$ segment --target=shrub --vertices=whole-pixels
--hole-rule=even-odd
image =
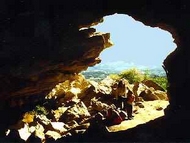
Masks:
[[[158,84],[159,85],[164,89],[166,90],[168,85],[168,81],[166,76],[161,76],[153,75],[149,69],[148,71],[148,69],[143,72],[142,72],[139,70],[135,68],[131,68],[133,69],[129,69],[124,71],[119,74],[113,74],[109,75],[110,77],[111,78],[116,80],[124,78],[124,79],[128,80],[129,83],[132,84],[135,82],[140,82],[144,80],[151,80]]]
[[[115,80],[118,80],[122,78],[117,74],[110,74],[109,77]]]
[[[133,69],[126,70],[120,73],[119,76],[122,78],[124,78],[128,80],[130,84],[134,83],[135,82],[142,82],[140,81],[144,80],[144,76],[142,72],[135,68],[131,68]]]
[[[44,106],[37,105],[34,110],[37,114],[41,114],[46,115],[48,114],[48,112]]]

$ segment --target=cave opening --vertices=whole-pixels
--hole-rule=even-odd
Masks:
[[[96,29],[96,32],[106,32],[110,33],[110,39],[113,43],[113,46],[104,50],[100,54],[101,63],[87,69],[86,71],[82,72],[87,79],[92,80],[99,82],[108,77],[115,78],[125,78],[131,83],[133,87],[133,91],[138,97],[142,97],[145,102],[142,104],[138,101],[135,107],[135,114],[137,123],[128,124],[122,126],[116,127],[111,127],[110,130],[117,131],[121,130],[125,130],[125,127],[132,128],[139,124],[145,123],[151,120],[155,119],[159,117],[164,116],[164,109],[169,105],[169,101],[167,93],[168,79],[163,64],[164,59],[173,51],[174,51],[177,46],[174,42],[174,38],[173,38],[171,33],[162,29],[158,27],[151,27],[146,25],[139,21],[137,21],[131,17],[125,14],[117,14],[105,16],[103,22],[95,26],[92,27]],[[142,73],[144,77],[137,79],[140,81],[134,80],[130,81],[131,76],[125,75],[131,72],[137,74]],[[139,112],[143,112],[147,114],[139,114]],[[142,90],[143,86],[147,89]],[[136,78],[133,74],[133,78]]]
[[[94,130],[89,138],[90,141],[116,141],[147,141],[185,141],[189,140],[189,134],[185,131],[189,128],[188,119],[189,102],[186,97],[188,92],[189,82],[189,51],[188,47],[189,43],[188,36],[189,31],[188,22],[189,5],[184,1],[177,2],[169,0],[167,1],[143,1],[139,2],[133,1],[127,3],[114,1],[106,1],[102,2],[96,1],[90,1],[82,2],[70,1],[67,4],[60,1],[54,3],[50,2],[34,3],[23,1],[12,3],[2,1],[2,12],[1,25],[3,31],[1,35],[2,38],[1,43],[2,47],[1,54],[2,63],[1,72],[1,107],[2,111],[1,126],[2,131],[12,120],[16,121],[17,113],[22,109],[23,103],[27,104],[37,100],[44,103],[44,96],[56,85],[57,89],[62,88],[59,93],[53,90],[56,96],[60,95],[60,98],[45,100],[45,103],[54,104],[56,99],[56,107],[49,107],[49,104],[44,104],[49,110],[48,120],[45,118],[40,118],[41,113],[45,114],[44,109],[38,106],[34,119],[33,113],[29,116],[24,116],[24,121],[21,117],[15,128],[11,128],[10,137],[12,141],[23,142],[19,138],[17,129],[22,129],[28,133],[33,132],[26,142],[43,141],[47,138],[51,142],[61,137],[66,137],[60,132],[65,131],[65,128],[56,128],[65,125],[68,132],[71,127],[78,124],[78,118],[72,122],[64,122],[63,118],[56,117],[65,111],[65,108],[60,108],[65,101],[62,97],[66,95],[80,95],[87,106],[89,96],[85,99],[85,95],[96,95],[95,85],[88,88],[89,84],[79,76],[77,74],[88,67],[95,65],[100,66],[104,61],[102,57],[105,53],[115,48],[113,46],[101,53],[100,58],[102,62],[98,64],[100,60],[97,56],[104,47],[102,43],[103,35],[94,35],[94,31],[88,26],[101,22],[98,20],[104,16],[115,12],[129,14],[139,20],[148,25],[152,28],[157,26],[171,32],[177,44],[177,49],[166,57],[164,62],[170,83],[168,90],[170,104],[165,111],[165,115],[162,119],[157,119],[138,128],[138,127],[126,132],[111,133],[103,135],[98,130]],[[79,141],[83,142],[86,140],[77,135],[74,141]],[[87,30],[80,33],[77,28],[87,26]],[[34,129],[40,129],[39,135],[36,139]],[[150,63],[157,56],[148,55]],[[76,129],[71,133],[81,132],[85,129],[84,125],[81,130]],[[137,49],[141,57],[145,56],[139,51],[145,47]],[[62,82],[66,83],[62,86],[57,84]],[[10,106],[16,106],[7,109],[10,100]],[[133,59],[126,62],[128,62],[134,64]],[[116,44],[115,40],[111,36],[111,40]],[[25,126],[20,125],[22,119]],[[126,43],[131,42],[126,37]],[[113,54],[119,57],[117,51]],[[82,88],[83,94],[79,91],[81,86]],[[2,137],[7,139],[2,132],[1,133]],[[59,122],[50,122],[55,121],[60,118]],[[46,130],[50,131],[45,136]],[[153,35],[149,41],[153,41]],[[133,52],[126,52],[132,55]],[[129,45],[126,49],[131,49]],[[134,27],[130,30],[136,30]],[[107,33],[111,30],[105,30]],[[137,41],[132,43],[141,43]],[[112,61],[109,64],[114,65]],[[86,113],[81,115],[85,117]],[[73,79],[77,79],[76,83]],[[0,139],[3,143],[4,139]],[[121,23],[123,21],[117,20]],[[88,78],[93,79],[93,77]]]
[[[122,15],[114,14],[114,15],[103,17],[105,18],[103,23],[96,26],[92,26],[96,29],[96,32],[107,32],[111,34],[110,40],[113,41],[114,45],[104,51],[100,55],[101,63],[89,68],[83,73],[87,79],[98,81],[102,81],[107,75],[111,75],[112,77],[117,78],[117,74],[125,76],[126,74],[125,72],[123,75],[122,71],[133,68],[132,72],[139,74],[140,71],[144,74],[140,76],[140,81],[146,73],[146,79],[150,74],[151,70],[156,71],[160,75],[153,74],[153,77],[163,77],[167,79],[164,69],[162,69],[162,62],[167,55],[173,50],[170,50],[176,46],[171,41],[173,41],[171,34],[158,28],[154,28],[146,26],[141,23],[136,21],[130,17],[126,15]],[[34,110],[25,113],[22,120],[25,124],[33,122],[34,114],[38,115],[39,114],[48,115],[48,118],[52,118],[58,120],[66,110],[70,108],[70,105],[67,105],[67,101],[71,102],[74,102],[73,109],[75,111],[75,105],[79,105],[79,107],[74,115],[81,115],[78,126],[83,123],[83,117],[91,117],[93,112],[90,112],[91,108],[90,102],[94,100],[93,96],[98,96],[95,100],[104,94],[106,99],[106,93],[103,92],[107,90],[106,84],[105,86],[94,85],[96,84],[92,83],[91,88],[88,89],[89,85],[90,84],[77,75],[70,75],[73,80],[67,80],[62,83],[60,83],[46,96],[47,101],[41,105],[35,105]],[[154,85],[154,82],[148,82],[135,82],[139,84],[134,84],[129,81],[128,85],[135,95],[138,95],[139,98],[137,98],[138,102],[135,102],[134,111],[134,119],[125,121],[120,124],[109,126],[106,128],[111,132],[115,132],[132,128],[136,127],[140,124],[144,124],[159,117],[164,116],[164,110],[169,103],[167,99],[165,101],[166,93],[166,89],[161,86]],[[118,17],[123,19],[116,19],[113,17],[113,21],[109,22],[112,26],[105,26],[109,29],[101,29],[101,27],[98,28],[99,25],[102,25],[107,22],[107,17],[109,18],[113,16]],[[138,30],[138,27],[132,27],[135,25],[132,21],[130,26],[125,23],[126,17],[130,20],[134,21],[143,28]],[[166,38],[163,34],[160,38],[158,35],[153,35],[153,29],[166,34]],[[162,50],[157,47],[161,47],[165,48],[164,54],[159,55],[160,50]],[[164,46],[159,43],[164,44],[169,39],[170,39],[170,44]],[[115,21],[126,26],[126,30],[123,25],[117,25]],[[93,88],[97,89],[102,91],[97,93]],[[112,30],[112,28],[115,28],[116,36]],[[106,104],[106,100],[102,99],[102,105],[104,105],[104,100]],[[21,135],[22,139],[26,140],[29,138],[25,138]],[[157,98],[165,98],[162,100],[157,100]],[[60,117],[56,116],[61,112]],[[147,31],[147,27],[152,30]],[[98,100],[94,103],[99,104]],[[164,41],[159,41],[158,39],[162,39]],[[159,60],[154,62],[157,58],[159,58]],[[129,35],[121,35],[124,33]],[[116,38],[120,38],[118,42]],[[81,110],[85,110],[84,114]],[[154,45],[149,44],[154,42]],[[69,123],[69,120],[64,121]],[[173,47],[167,48],[172,45]],[[148,43],[149,45],[145,45]],[[155,62],[159,62],[155,64]],[[113,69],[115,70],[113,73]],[[86,95],[86,99],[84,98]],[[69,114],[67,117],[69,118]],[[150,35],[146,34],[149,33]]]

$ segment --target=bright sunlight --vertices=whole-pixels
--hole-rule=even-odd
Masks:
[[[159,28],[153,28],[149,26],[144,25],[142,22],[137,21],[131,17],[127,15],[121,14],[115,14],[113,15],[104,17],[104,22],[99,24],[93,28],[96,28],[97,32],[107,32],[111,34],[111,40],[114,44],[115,45],[101,52],[100,59],[102,60],[102,64],[107,63],[111,63],[120,61],[127,63],[131,65],[150,67],[161,67],[163,61],[167,56],[170,53],[176,48],[176,44],[173,42],[174,40],[171,34],[167,31],[163,30]]]

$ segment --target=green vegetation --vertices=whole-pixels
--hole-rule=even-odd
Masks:
[[[48,114],[48,112],[44,106],[37,105],[34,110],[37,114],[41,114],[46,115]]]
[[[134,83],[135,82],[141,82],[144,78],[144,74],[142,72],[135,68],[131,68],[133,69],[126,70],[120,73],[119,75],[120,77],[128,80],[130,84]]]
[[[128,80],[130,84],[132,84],[136,82],[142,82],[144,80],[151,80],[158,84],[159,85],[164,89],[166,90],[167,88],[168,83],[167,78],[166,76],[161,76],[150,74],[152,73],[148,70],[146,70],[143,72],[135,68],[131,68],[133,69],[129,69],[122,72],[118,74],[113,74],[109,75],[111,78],[116,80],[121,79],[123,78]]]
[[[151,80],[160,85],[163,89],[167,90],[168,82],[167,78],[162,76],[163,77],[159,76],[154,76],[150,77],[150,79]]]

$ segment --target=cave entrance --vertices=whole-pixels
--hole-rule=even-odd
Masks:
[[[90,67],[83,73],[87,79],[98,81],[98,82],[109,76],[113,78],[122,78],[138,78],[138,85],[135,91],[139,98],[142,97],[144,102],[138,102],[139,105],[136,104],[135,109],[135,114],[137,123],[131,122],[130,127],[126,122],[126,126],[114,127],[109,129],[115,131],[127,128],[132,128],[138,124],[145,123],[149,121],[157,118],[164,115],[164,109],[169,105],[169,100],[161,96],[167,96],[167,78],[166,73],[162,65],[165,58],[177,47],[172,36],[172,34],[167,31],[161,29],[157,27],[154,28],[149,26],[144,25],[142,22],[138,21],[127,15],[123,14],[113,14],[115,15],[105,16],[103,22],[95,26],[96,32],[103,32],[110,33],[110,38],[114,45],[109,48],[104,50],[100,55],[101,63],[93,67]],[[131,84],[135,85],[136,81],[132,80]],[[139,72],[143,74],[143,77],[140,77]],[[147,87],[143,92],[143,86]],[[155,83],[159,86],[153,85]]]

